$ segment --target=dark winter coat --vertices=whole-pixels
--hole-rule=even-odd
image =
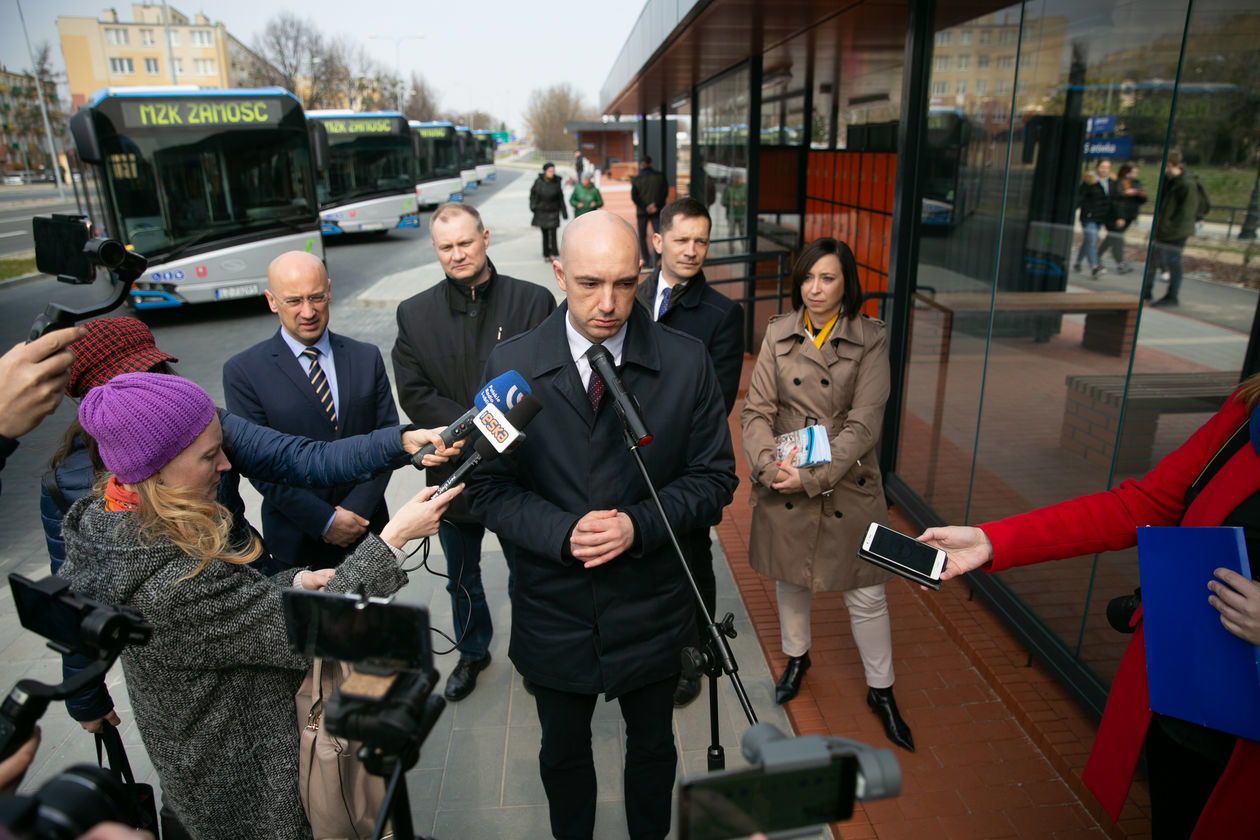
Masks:
[[[697,338],[705,345],[713,363],[728,415],[736,402],[744,355],[743,306],[709,286],[702,272],[692,279],[673,288],[665,312],[656,322]],[[651,313],[659,280],[659,271],[640,284],[636,292],[636,299]]]
[[[126,648],[121,658],[137,727],[162,787],[163,798],[196,840],[237,840],[248,837],[306,840],[312,836],[298,794],[298,731],[293,697],[310,662],[289,650],[281,594],[294,577],[289,570],[270,580],[249,567],[214,561],[194,577],[180,581],[195,570],[197,562],[164,539],[141,545],[135,514],[105,511],[102,498],[83,498],[71,508],[62,526],[68,555],[59,574],[68,579],[75,594],[138,610],[154,628],[148,644]],[[391,595],[407,582],[390,548],[371,535],[346,559],[326,588],[345,593],[363,586],[369,595]]]
[[[1165,179],[1159,201],[1158,214],[1153,230],[1154,240],[1162,242],[1180,242],[1195,234],[1197,221],[1205,216],[1209,208],[1207,197],[1194,173],[1183,168],[1178,176]]]
[[[818,591],[843,591],[884,583],[891,575],[855,555],[871,522],[889,523],[876,450],[891,384],[884,323],[864,317],[840,318],[820,350],[805,333],[800,310],[771,318],[751,379],[741,418],[743,448],[754,483],[750,499],[754,511],[748,552],[752,567],[763,575]],[[778,471],[775,436],[809,426],[808,417],[827,427],[832,457],[831,463],[800,470],[803,491],[785,495],[770,487]]]
[[[1140,206],[1147,200],[1147,191],[1137,178],[1126,178],[1124,179],[1113,179],[1110,186],[1113,205],[1115,210],[1114,218],[1107,228],[1114,230],[1127,230],[1137,218]],[[1116,220],[1123,220],[1125,224],[1122,228],[1114,224]],[[1132,195],[1125,194],[1132,191]]]
[[[1084,174],[1078,193],[1079,217],[1082,224],[1093,223],[1104,225],[1115,218],[1115,213],[1112,198],[1099,181],[1097,174],[1091,171]],[[1114,185],[1109,183],[1109,187]]]
[[[636,207],[637,215],[642,216],[653,215],[661,211],[668,199],[669,184],[664,174],[650,167],[642,169],[632,180],[631,189],[632,200]],[[655,205],[655,209],[650,214],[646,208],[650,205]]]
[[[446,426],[472,408],[490,353],[498,344],[541,323],[557,307],[552,292],[538,284],[499,274],[491,261],[489,279],[475,290],[446,278],[443,282],[402,302],[397,310],[398,335],[391,355],[399,402],[412,423],[427,428]],[[464,494],[458,496],[445,515],[455,521],[474,522]],[[457,468],[454,464],[425,470],[429,485],[439,485]]]
[[[562,183],[558,177],[554,177],[549,180],[540,174],[531,187],[529,207],[533,214],[531,226],[547,229],[558,228],[561,218],[568,218],[564,200]]]
[[[473,512],[491,529],[517,546],[510,657],[521,674],[539,685],[574,693],[616,695],[678,674],[680,649],[695,642],[694,600],[632,455],[626,449],[622,424],[608,396],[593,413],[570,352],[565,329],[568,307],[563,305],[539,327],[494,349],[486,370],[488,378],[515,367],[544,406],[520,448],[481,467],[469,477]],[[716,524],[737,483],[725,412],[712,365],[702,345],[694,338],[657,325],[636,305],[629,318],[620,376],[626,388],[637,396],[654,441],[640,450],[672,526],[681,534]],[[587,511],[613,509],[626,513],[634,524],[635,542],[626,554],[588,570],[569,553],[569,537],[577,522]]]

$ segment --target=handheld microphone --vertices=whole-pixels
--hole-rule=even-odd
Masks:
[[[478,392],[474,400],[474,406],[449,425],[440,435],[445,447],[450,447],[453,443],[466,437],[475,427],[474,422],[479,414],[489,405],[494,407],[501,413],[506,413],[520,402],[522,398],[530,393],[530,388],[519,374],[513,370],[509,370],[490,381]],[[436,447],[431,444],[426,444],[410,459],[416,469],[424,469],[423,461],[424,457],[435,453]]]
[[[640,446],[647,446],[652,440],[652,435],[644,423],[637,400],[627,391],[616,373],[611,354],[603,345],[593,344],[586,354],[593,370],[603,381],[609,394],[613,397],[616,410],[620,416],[629,437]]]
[[[526,437],[522,429],[529,424],[542,408],[541,402],[531,394],[525,394],[516,405],[511,408],[501,421],[496,420],[503,434],[504,441],[501,449],[492,437],[486,436],[478,437],[474,446],[474,453],[461,464],[435,491],[434,498],[463,481],[466,475],[483,462],[493,460],[503,453],[512,451],[523,442]]]

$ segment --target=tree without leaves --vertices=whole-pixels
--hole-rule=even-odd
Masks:
[[[446,118],[453,123],[471,128],[490,130],[498,121],[489,113],[479,110],[449,114]]]
[[[290,12],[282,12],[266,23],[261,35],[255,38],[252,50],[265,61],[255,64],[250,73],[249,84],[254,85],[277,85],[293,92],[303,98],[304,107],[310,109],[322,107],[330,97],[330,79],[338,75],[336,47],[329,48],[321,32],[312,24]]]
[[[572,138],[565,134],[565,124],[569,121],[595,118],[594,112],[583,103],[581,95],[567,82],[544,89],[535,89],[530,95],[524,118],[537,147],[544,150],[552,151],[564,149],[572,145]]]
[[[39,103],[40,92],[45,104],[50,127],[54,137],[64,146],[65,115],[61,110],[57,88],[59,76],[53,69],[50,43],[44,42],[36,46],[34,68],[26,71],[38,84],[23,85],[20,94],[15,94],[12,121],[17,136],[30,138],[30,142],[23,142],[23,169],[42,168],[49,165],[43,119]],[[35,150],[38,156],[32,159],[29,154]]]
[[[409,119],[420,121],[432,121],[439,118],[439,102],[437,94],[423,77],[413,72],[406,93],[406,99],[402,110]]]

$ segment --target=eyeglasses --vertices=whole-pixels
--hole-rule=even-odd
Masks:
[[[292,297],[280,299],[280,303],[286,307],[291,308],[300,308],[304,303],[308,303],[314,306],[319,306],[327,303],[330,298],[330,293],[326,292],[311,295],[304,297]]]

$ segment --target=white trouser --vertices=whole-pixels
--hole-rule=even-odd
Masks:
[[[842,595],[850,616],[851,630],[863,664],[867,686],[874,688],[888,688],[894,683],[890,621],[883,584],[846,591]],[[810,621],[811,592],[809,588],[778,580],[776,590],[780,619],[782,652],[791,657],[803,656],[809,650],[811,642]]]

